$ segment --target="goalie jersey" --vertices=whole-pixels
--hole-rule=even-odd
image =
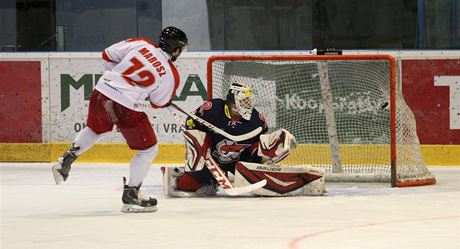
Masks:
[[[260,135],[268,132],[268,127],[266,122],[264,116],[254,109],[249,121],[241,118],[233,118],[230,114],[229,106],[221,99],[213,99],[206,102],[195,111],[195,114],[215,126],[232,135],[244,135],[262,126],[262,132],[255,136],[246,140],[238,142],[233,141],[223,136],[207,130],[207,128],[194,122],[189,117],[187,120],[187,129],[197,129],[208,133],[210,140],[211,155],[220,165],[224,170],[234,172],[236,162],[241,161],[260,163],[262,159],[257,154],[259,139]]]

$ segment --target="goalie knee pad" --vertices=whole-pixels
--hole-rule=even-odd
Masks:
[[[201,182],[195,177],[185,171],[184,167],[168,168],[170,167],[162,167],[163,175],[163,189],[165,196],[176,197],[193,197],[212,196],[216,194],[217,190],[216,186],[213,184],[205,184]]]

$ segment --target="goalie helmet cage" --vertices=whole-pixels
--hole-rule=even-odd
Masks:
[[[288,55],[266,56],[229,55],[227,56],[213,56],[208,59],[207,70],[208,98],[225,98],[231,83],[241,83],[254,89],[256,96],[255,108],[264,115],[271,131],[284,128],[290,131],[296,138],[298,146],[281,164],[288,165],[306,165],[321,168],[327,173],[327,181],[390,182],[392,187],[402,187],[435,184],[436,180],[425,164],[416,132],[415,117],[405,102],[403,97],[395,59],[389,55]]]

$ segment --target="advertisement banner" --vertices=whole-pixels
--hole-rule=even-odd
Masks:
[[[0,61],[0,83],[1,87],[0,102],[0,143],[42,143],[42,96],[41,61]]]
[[[90,96],[98,80],[103,73],[101,53],[84,52],[72,53],[0,53],[0,82],[2,89],[0,96],[0,146],[0,161],[44,161],[55,160],[75,138],[78,132],[85,128]],[[256,69],[237,63],[232,66],[226,66],[224,70],[229,77],[224,79],[226,83],[233,82],[250,82],[257,96],[256,103],[258,110],[263,113],[271,129],[284,128],[296,133],[299,144],[329,144],[328,130],[324,125],[330,116],[325,110],[334,110],[339,142],[346,144],[389,144],[389,109],[387,91],[381,87],[371,89],[366,80],[360,80],[355,73],[338,77],[330,74],[333,86],[342,85],[339,90],[331,87],[330,101],[325,102],[333,108],[326,108],[318,68],[312,65],[303,66],[296,71],[291,71],[292,65],[279,65],[275,67],[267,62],[257,65],[266,72],[263,76],[255,76]],[[425,159],[430,165],[458,165],[460,145],[460,51],[384,51],[399,61],[404,99],[414,114],[417,122],[417,132]],[[208,99],[207,70],[208,57],[218,55],[267,55],[259,52],[185,52],[176,63],[180,76],[180,85],[172,101],[191,112]],[[164,162],[183,161],[183,139],[180,127],[168,109],[154,109],[146,102],[146,111],[162,148],[161,158]],[[130,160],[129,150],[124,147],[126,141],[115,128],[99,141],[100,146],[88,154],[87,160]],[[353,71],[367,75],[367,79],[378,79],[372,73],[380,70],[360,66]],[[225,98],[228,87],[214,92],[212,96]],[[277,55],[301,55],[301,52],[273,52]],[[363,51],[344,51],[344,55],[363,54]],[[277,70],[289,72],[285,78],[279,78]],[[119,151],[120,157],[112,159],[113,151]],[[372,126],[376,132],[358,127]],[[381,54],[383,51],[366,51],[370,54]],[[345,66],[337,65],[336,71]],[[179,114],[184,121],[186,116]]]
[[[50,91],[51,98],[50,102],[51,124],[51,142],[68,142],[73,141],[77,133],[86,126],[86,119],[89,101],[93,89],[103,72],[102,59],[95,57],[93,58],[55,58],[50,61]],[[176,63],[180,76],[180,85],[175,97],[173,99],[176,103],[191,112],[206,100],[207,96],[205,80],[206,58],[182,58]],[[182,143],[183,140],[178,123],[172,116],[168,109],[152,109],[147,101],[146,104],[146,112],[149,118],[152,123],[160,144],[177,143]],[[115,128],[113,131],[105,135],[101,141],[103,143],[125,143],[124,138]]]
[[[402,73],[403,91],[405,99],[407,103],[414,113],[417,121],[417,131],[421,144],[460,144],[460,59],[442,59],[428,60],[402,60]]]

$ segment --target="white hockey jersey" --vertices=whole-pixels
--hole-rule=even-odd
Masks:
[[[144,38],[133,38],[114,44],[103,51],[102,56],[106,70],[99,80],[95,88],[100,92],[118,103],[130,109],[137,111],[143,111],[147,99],[153,108],[161,108],[167,106],[171,101],[179,84],[180,80],[179,75],[176,68],[170,59],[170,55],[163,51],[156,45],[149,40]]]

